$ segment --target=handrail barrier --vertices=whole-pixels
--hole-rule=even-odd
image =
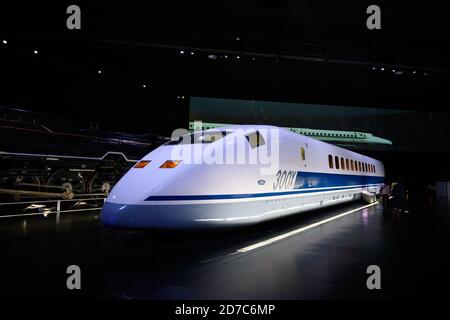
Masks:
[[[51,214],[56,214],[74,212],[83,212],[90,211],[101,210],[102,206],[95,207],[91,208],[86,208],[72,209],[62,210],[62,204],[67,204],[73,201],[74,205],[80,202],[85,202],[87,205],[89,200],[90,201],[104,202],[106,200],[105,196],[100,198],[70,199],[43,200],[19,202],[6,202],[0,203],[0,219],[17,217],[36,216],[40,215],[46,217]],[[29,206],[36,205],[38,210],[38,212],[22,213],[6,214],[2,214],[3,208],[9,206],[16,206],[28,205]],[[40,205],[46,205],[49,204],[56,204],[56,210],[39,210],[45,207],[38,207]],[[24,209],[20,210],[23,211]]]

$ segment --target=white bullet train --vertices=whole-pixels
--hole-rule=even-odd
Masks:
[[[203,228],[248,225],[289,215],[359,199],[364,192],[379,193],[379,188],[384,180],[384,167],[382,162],[330,144],[277,127],[257,125],[232,126],[195,132],[170,141],[151,152],[129,170],[115,186],[106,200],[101,213],[101,221],[104,226],[130,228],[169,228],[180,229]],[[242,150],[245,160],[221,161],[205,159],[205,154],[209,152],[211,157],[226,153],[237,154]],[[261,158],[263,148],[268,156],[262,161],[249,161]]]

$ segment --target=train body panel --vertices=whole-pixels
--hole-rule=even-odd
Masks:
[[[380,161],[304,136],[271,126],[235,126],[193,133],[190,137],[192,143],[171,142],[156,149],[141,159],[149,162],[144,168],[131,168],[116,185],[107,199],[102,212],[102,223],[110,226],[139,228],[195,228],[250,224],[316,208],[358,199],[365,190],[377,193],[384,176],[384,167]],[[232,163],[212,161],[204,155],[219,154],[230,154],[230,150],[236,150],[239,146],[245,158],[241,164],[236,160]],[[224,133],[224,137],[209,143],[195,143],[196,139],[216,134],[218,130]],[[264,154],[279,156],[269,158],[276,161],[276,166],[271,170],[261,170],[269,168]],[[172,168],[160,168],[165,161],[181,161]],[[259,152],[265,148],[263,155]],[[251,162],[259,157],[259,161]]]

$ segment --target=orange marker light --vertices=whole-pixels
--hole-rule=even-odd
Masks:
[[[159,167],[161,168],[174,168],[182,161],[180,160],[167,160],[164,164]]]
[[[133,167],[136,168],[143,168],[148,165],[151,161],[152,160],[142,160],[144,161],[140,161]]]

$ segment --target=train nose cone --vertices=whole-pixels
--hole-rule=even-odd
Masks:
[[[147,228],[158,227],[157,210],[157,206],[149,205],[134,205],[113,203],[106,201],[102,209],[101,216],[101,223],[106,226],[124,228]]]

